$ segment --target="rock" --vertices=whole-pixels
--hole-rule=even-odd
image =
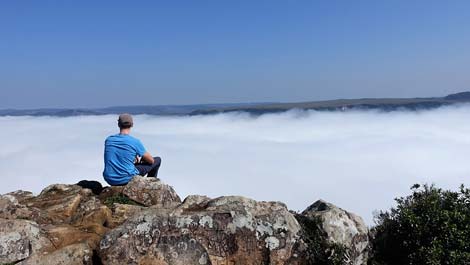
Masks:
[[[4,195],[0,195],[0,218],[9,219],[17,219],[14,216],[16,209],[19,203],[18,202],[15,197]]]
[[[179,207],[181,209],[191,210],[204,209],[209,201],[211,200],[209,197],[200,195],[190,195],[186,197],[183,202]]]
[[[340,244],[346,247],[349,261],[346,263],[356,265],[367,264],[369,245],[368,229],[361,217],[346,211],[330,203],[320,200],[319,200],[302,212],[302,215],[311,218],[320,217],[322,224],[322,228],[327,235],[327,239],[332,243]]]
[[[53,244],[56,249],[60,249],[65,247],[71,245],[78,243],[85,243],[92,248],[96,248],[99,244],[102,236],[109,230],[99,226],[80,227],[76,227],[71,225],[56,225],[54,226],[46,226],[43,228],[50,240]]]
[[[171,208],[181,203],[181,200],[172,187],[168,185],[163,183],[155,178],[149,177],[135,176],[124,188],[122,193],[131,199],[143,205],[148,206],[155,206],[165,208]]]
[[[108,225],[109,228],[114,228],[120,225],[126,221],[126,220],[135,215],[139,213],[145,209],[144,207],[135,205],[123,204],[115,203],[112,208],[112,219],[110,223]]]
[[[30,219],[32,218],[34,214],[32,210],[28,209],[26,206],[22,205],[16,197],[10,194],[6,194],[4,195],[0,195],[0,218],[7,219],[15,219],[19,218],[24,219]]]
[[[102,191],[99,196],[99,199],[103,202],[105,202],[108,198],[116,196],[121,195],[125,186],[108,186],[110,187],[105,187]]]
[[[190,264],[303,264],[300,251],[303,244],[299,237],[300,227],[293,215],[289,212],[284,204],[276,202],[259,202],[241,197],[233,196],[211,199],[201,196],[191,196],[186,199],[184,203],[173,209],[155,208],[148,208],[128,220],[120,226],[108,232],[101,241],[98,253],[104,264],[166,264],[171,265]]]
[[[59,248],[74,244],[81,242],[86,242],[89,246],[93,247],[97,246],[101,238],[108,229],[105,226],[110,222],[112,213],[109,208],[101,204],[100,200],[94,196],[90,189],[82,189],[78,186],[74,185],[60,186],[53,185],[45,190],[34,200],[30,203],[39,207],[47,213],[47,220],[53,220],[45,224],[52,224],[55,226],[46,226],[47,233],[52,237],[56,247]],[[58,217],[63,210],[63,216]],[[52,206],[55,201],[56,204]]]
[[[20,190],[19,190],[5,194],[6,195],[14,197],[19,203],[23,204],[24,202],[25,201],[34,197],[32,192]]]
[[[102,205],[101,201],[95,197],[89,197],[82,200],[76,210],[73,214],[70,220],[70,223],[77,226],[85,226],[89,224],[105,225],[111,218],[112,213],[110,209],[104,205]]]
[[[162,265],[199,264],[280,264],[301,265],[314,261],[327,261],[333,252],[343,254],[329,244],[334,243],[345,247],[348,260],[344,264],[366,264],[369,251],[368,230],[361,218],[324,201],[318,201],[300,214],[289,212],[285,204],[278,202],[260,202],[237,196],[228,196],[212,199],[206,196],[190,195],[182,202],[172,187],[156,179],[136,176],[127,186],[99,188],[94,191],[88,188],[88,183],[77,185],[54,184],[47,187],[36,197],[31,192],[19,191],[0,195],[0,264],[11,263],[27,265],[32,264],[120,264],[158,264]],[[315,242],[319,242],[329,250],[324,256],[322,249],[314,248]],[[316,241],[317,236],[321,241]]]
[[[37,196],[25,201],[27,207],[40,209],[42,212],[41,216],[35,220],[39,223],[60,224],[69,223],[83,199],[91,194],[91,191],[87,190],[75,185],[55,184],[47,187]]]
[[[83,243],[78,243],[80,244],[75,244],[64,247],[50,253],[45,254],[41,255],[36,255],[22,262],[18,263],[20,265],[78,265],[93,265],[93,251],[87,244]]]
[[[100,200],[94,196],[91,190],[87,189],[82,189],[80,186],[74,185],[55,184],[47,187],[36,197],[28,198],[24,202],[29,209],[39,213],[32,216],[32,219],[40,224],[58,225],[69,224],[77,226],[87,226],[91,224],[96,224],[102,227],[110,218],[111,212],[108,208],[101,204]]]
[[[25,259],[34,253],[46,251],[52,248],[52,244],[51,243],[41,230],[38,224],[34,222],[26,220],[12,220],[0,219],[0,264],[9,263],[14,263]]]
[[[46,188],[36,197],[32,196],[24,197],[23,203],[27,206],[18,204],[14,207],[18,210],[20,206],[24,206],[27,210],[32,211],[31,219],[35,221],[53,246],[56,251],[52,258],[58,255],[78,257],[84,252],[75,248],[67,248],[70,246],[83,243],[87,245],[90,250],[97,247],[102,237],[109,229],[106,227],[111,221],[112,212],[109,208],[102,204],[100,200],[94,195],[90,189],[83,189],[79,186],[75,185],[54,184]],[[46,254],[40,253],[25,259],[26,264],[32,264]],[[3,200],[4,196],[0,198],[0,205]],[[62,248],[66,252],[60,252]],[[14,204],[18,202],[12,201]]]

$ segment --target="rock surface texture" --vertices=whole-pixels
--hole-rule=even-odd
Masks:
[[[21,261],[25,264],[91,264],[92,250],[97,247],[102,237],[108,229],[106,225],[111,218],[111,211],[95,197],[90,190],[74,185],[57,184],[46,187],[37,197],[29,193],[20,191],[0,196],[0,204],[6,203],[7,207],[0,212],[0,263],[15,263]],[[58,260],[55,263],[51,260]]]
[[[188,265],[285,264],[312,264],[305,256],[310,246],[302,238],[304,228],[282,202],[261,202],[238,196],[225,196],[213,199],[198,195],[190,195],[182,202],[172,187],[152,178],[135,177],[128,185],[121,187],[107,187],[99,194],[81,186],[58,184],[48,186],[37,197],[29,192],[19,191],[0,195],[0,264],[43,264],[47,265],[64,264],[127,264]],[[367,257],[367,229],[360,218],[325,202],[320,201],[311,206],[301,214],[307,218],[322,218],[322,228],[332,242],[342,244],[348,248],[348,264],[365,264]]]
[[[125,187],[123,190],[123,194],[135,201],[145,206],[159,206],[165,208],[171,208],[181,203],[181,199],[180,198],[171,186],[163,183],[155,178],[147,178],[139,176],[135,176]]]
[[[0,264],[8,263],[12,263],[23,260],[38,252],[51,250],[52,244],[41,229],[37,223],[26,220],[16,220],[0,219]]]
[[[303,215],[310,218],[320,218],[323,230],[326,234],[328,240],[332,243],[339,244],[345,247],[347,256],[345,264],[360,265],[367,264],[368,253],[369,249],[369,231],[362,218],[352,213],[346,211],[330,203],[320,200],[318,200],[301,213]]]
[[[211,200],[201,196],[191,196],[179,206],[171,210],[155,207],[140,213],[106,234],[100,244],[99,255],[105,264],[235,264],[300,264],[301,259],[299,233],[300,227],[293,215],[289,212],[284,204],[276,202],[259,202],[241,197],[222,197]]]

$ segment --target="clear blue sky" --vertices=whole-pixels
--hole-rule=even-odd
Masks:
[[[470,1],[397,0],[385,1],[276,1],[222,1],[218,0],[168,1],[0,1],[0,108],[75,107],[95,107],[119,105],[140,105],[275,101],[290,102],[340,98],[437,96],[470,89]]]

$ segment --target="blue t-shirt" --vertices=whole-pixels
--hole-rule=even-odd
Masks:
[[[142,157],[146,150],[140,140],[127,134],[117,134],[109,136],[105,141],[104,160],[104,165],[103,178],[111,185],[122,185],[127,183],[131,180],[133,176],[139,173],[134,164],[136,156]]]

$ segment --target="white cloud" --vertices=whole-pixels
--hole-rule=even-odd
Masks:
[[[415,183],[434,183],[442,187],[455,189],[470,176],[470,125],[467,121],[470,116],[470,106],[461,106],[422,112],[395,112],[391,113],[363,112],[306,112],[296,111],[252,117],[245,114],[228,114],[186,117],[159,117],[143,115],[136,116],[133,134],[140,139],[152,154],[162,156],[163,160],[159,176],[166,182],[173,185],[182,198],[190,194],[204,194],[213,197],[225,195],[242,195],[261,200],[283,200],[292,210],[302,210],[320,197],[345,209],[359,214],[371,225],[373,210],[384,210],[393,205],[393,198],[409,194],[409,187]],[[0,117],[2,146],[0,150],[0,175],[2,182],[0,193],[21,189],[37,192],[51,183],[75,183],[82,179],[92,179],[101,181],[103,144],[105,137],[117,131],[115,115],[60,118],[42,117]]]

